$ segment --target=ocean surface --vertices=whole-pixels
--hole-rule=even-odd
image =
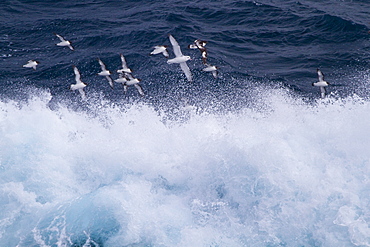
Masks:
[[[247,0],[203,1],[149,0],[144,1],[114,0],[2,0],[0,4],[0,247],[99,247],[148,246],[158,247],[319,246],[345,247],[370,245],[370,4],[368,0]],[[121,68],[120,54],[124,55],[134,77],[138,78],[146,96],[141,96],[133,85],[125,92],[119,82],[111,89],[106,79],[98,75],[100,58],[112,72],[112,79],[118,79],[116,71]],[[155,45],[167,45],[171,59],[174,55],[168,37],[169,33],[177,40],[184,54],[192,57],[188,63],[194,82],[188,82],[178,64],[167,64],[163,55],[149,55]],[[219,76],[216,80],[211,73],[202,71],[203,65],[200,51],[188,48],[196,39],[207,40],[208,63],[219,67]],[[87,82],[85,101],[78,92],[69,89],[75,82],[73,65],[79,69],[82,81]],[[321,69],[329,83],[326,98],[320,98],[320,89],[311,85],[318,80],[316,68]],[[55,45],[60,41],[53,33],[59,34],[71,41],[75,51]],[[36,71],[22,66],[32,59],[39,61]]]

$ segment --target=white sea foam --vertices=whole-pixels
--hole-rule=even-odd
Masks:
[[[259,110],[247,108],[234,113],[216,114],[194,114],[185,122],[164,124],[162,116],[150,106],[143,104],[134,104],[125,108],[107,104],[94,108],[94,115],[62,105],[52,110],[48,106],[50,94],[35,96],[26,103],[0,100],[0,246],[9,246],[133,246],[370,246],[370,200],[369,172],[370,164],[370,102],[355,96],[339,99],[329,98],[308,104],[287,94],[282,90],[269,90],[263,97],[264,108]]]

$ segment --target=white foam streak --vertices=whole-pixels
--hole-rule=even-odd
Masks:
[[[159,246],[248,246],[275,245],[370,246],[369,231],[369,190],[370,102],[357,97],[319,100],[315,105],[305,103],[279,90],[266,91],[266,100],[262,100],[263,110],[248,109],[234,113],[193,115],[186,122],[165,124],[160,115],[149,106],[137,104],[124,108],[106,104],[93,109],[95,116],[86,112],[78,112],[62,105],[54,111],[48,107],[49,95],[36,97],[21,106],[14,102],[0,102],[0,204],[5,209],[0,216],[0,246],[28,246],[32,244],[70,246],[75,243],[86,246],[128,246],[133,244]]]

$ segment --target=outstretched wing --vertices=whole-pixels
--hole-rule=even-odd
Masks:
[[[154,50],[149,54],[154,55],[160,53],[163,51],[163,46],[154,46]]]
[[[191,44],[187,47],[190,49],[198,49],[197,45],[195,44]]]
[[[134,80],[135,79],[130,73],[126,73],[124,74],[127,79],[130,80]]]
[[[101,68],[103,71],[106,70],[106,67],[104,63],[98,58],[98,61],[101,67]]]
[[[113,81],[111,77],[109,76],[105,76],[105,77],[108,81],[109,84],[112,89],[114,88]]]
[[[321,94],[321,98],[325,98],[325,96],[327,92],[326,93],[326,88],[322,86],[320,88]]]
[[[320,81],[324,81],[324,75],[321,71],[320,69],[317,69],[318,76],[318,80]]]
[[[175,39],[171,34],[169,34],[169,38],[171,43],[173,47],[173,50],[176,57],[184,56],[183,55],[181,51],[180,47],[178,43]]]
[[[215,70],[211,72],[213,73],[211,74],[215,77],[213,78],[217,78],[218,76],[218,72],[219,71]]]
[[[82,89],[78,89],[79,93],[81,94],[82,100],[86,100],[86,95],[83,89],[81,88]]]
[[[80,79],[80,73],[77,67],[75,66],[73,66],[74,71],[75,75],[75,79],[78,84],[81,80]]]
[[[142,87],[138,84],[134,84],[135,87],[138,91],[141,96],[144,96],[144,93]]]
[[[204,47],[207,43],[207,41],[199,40],[195,40],[194,42],[199,49],[200,49],[204,48],[205,49]]]
[[[184,72],[186,77],[189,82],[192,82],[192,76],[189,68],[186,63],[187,62],[184,62],[180,63],[180,66],[183,71]]]
[[[55,33],[55,35],[59,38],[61,42],[65,42],[66,40],[60,35]]]
[[[161,53],[167,58],[169,58],[169,54],[166,49]]]
[[[122,64],[122,68],[124,69],[128,69],[127,64],[125,58],[121,53],[120,55]]]

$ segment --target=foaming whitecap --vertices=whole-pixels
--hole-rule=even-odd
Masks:
[[[50,93],[40,94],[23,103],[0,101],[0,123],[1,207],[5,209],[1,215],[0,232],[4,246],[61,245],[69,246],[95,243],[100,246],[160,245],[169,246],[197,246],[217,244],[223,246],[264,245],[356,245],[369,245],[368,232],[369,199],[368,182],[370,109],[369,101],[355,96],[342,99],[327,98],[310,105],[282,90],[265,90],[261,95],[258,110],[250,108],[228,113],[205,111],[201,114],[193,113],[184,121],[174,122],[163,121],[164,116],[147,104],[115,105],[103,102],[86,105],[86,111],[73,110],[62,103],[54,111],[49,108]]]

